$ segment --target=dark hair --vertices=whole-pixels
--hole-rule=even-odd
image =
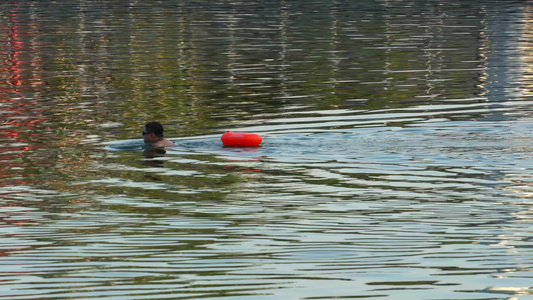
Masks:
[[[157,136],[163,137],[163,132],[164,130],[162,125],[158,122],[150,122],[145,125],[145,129],[147,133],[153,133]]]

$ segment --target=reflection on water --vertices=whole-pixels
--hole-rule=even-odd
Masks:
[[[145,2],[133,1],[12,1],[0,3],[0,251],[0,299],[330,299],[334,298],[431,299],[525,299],[532,294],[529,242],[531,235],[533,97],[531,77],[532,6],[527,2],[381,1],[181,1]],[[146,148],[139,135],[145,122],[154,120],[162,122],[168,137],[179,145],[165,150]],[[218,138],[227,130],[258,132],[263,136],[262,148],[224,148]]]

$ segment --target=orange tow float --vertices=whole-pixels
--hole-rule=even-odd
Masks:
[[[262,137],[260,135],[251,133],[243,132],[226,132],[221,136],[221,140],[224,146],[255,146],[259,145],[262,141]]]

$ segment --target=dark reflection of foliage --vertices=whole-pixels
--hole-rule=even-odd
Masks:
[[[371,0],[352,2],[343,1],[307,2],[294,1],[267,5],[260,1],[250,5],[243,2],[210,2],[209,9],[199,11],[196,3],[175,0],[155,5],[144,5],[135,1],[120,7],[111,1],[74,3],[67,5],[51,2],[20,3],[15,9],[21,22],[20,27],[23,49],[32,55],[29,59],[40,62],[33,67],[48,90],[42,98],[58,110],[49,124],[64,124],[65,128],[91,130],[98,122],[115,120],[125,124],[121,131],[109,130],[114,137],[129,138],[138,134],[139,126],[147,119],[162,120],[175,137],[215,132],[237,119],[254,121],[257,114],[276,114],[290,106],[310,106],[316,109],[356,108],[371,109],[402,107],[451,98],[470,98],[483,93],[481,75],[476,69],[484,63],[479,58],[483,48],[483,2],[457,6],[438,2],[423,2],[409,5],[399,2],[386,3]],[[56,19],[45,14],[51,9],[60,12]],[[30,11],[43,11],[38,20],[31,16]],[[420,101],[411,101],[421,96],[432,96]],[[472,14],[471,18],[462,18],[465,13]],[[459,19],[462,27],[454,27]],[[411,23],[422,24],[414,28]],[[37,38],[39,43],[29,43]]]

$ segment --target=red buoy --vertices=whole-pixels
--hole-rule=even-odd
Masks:
[[[255,146],[259,145],[262,141],[262,137],[260,135],[251,133],[241,132],[225,132],[221,137],[222,143],[226,146]]]

